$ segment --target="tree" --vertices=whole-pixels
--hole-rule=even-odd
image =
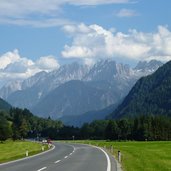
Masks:
[[[118,126],[120,131],[119,138],[121,138],[123,140],[127,140],[130,136],[131,132],[131,128],[130,121],[127,120],[127,119],[123,119],[118,122]]]
[[[27,135],[29,131],[28,125],[25,119],[23,119],[21,123],[21,125],[19,129],[20,134],[22,138],[26,138]]]
[[[7,139],[11,136],[12,132],[10,125],[6,118],[4,116],[0,115],[0,140],[1,142],[6,140]]]
[[[113,140],[117,140],[118,139],[118,135],[119,131],[118,126],[116,122],[117,121],[110,120],[108,123],[108,124],[105,131],[106,139]]]
[[[94,131],[92,127],[91,128],[90,124],[86,123],[82,126],[81,130],[81,134],[83,139],[88,139],[92,138],[92,135]]]

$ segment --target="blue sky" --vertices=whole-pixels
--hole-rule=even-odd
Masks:
[[[68,61],[77,60],[82,61],[88,64],[92,63],[100,58],[111,58],[125,63],[134,64],[140,60],[147,60],[156,59],[166,61],[171,60],[171,9],[171,0],[86,0],[22,0],[0,0],[0,62],[1,78],[4,73],[15,72],[14,66],[22,69],[16,72],[24,78],[34,74],[39,71],[44,70],[49,71],[59,67],[60,63],[67,63]]]

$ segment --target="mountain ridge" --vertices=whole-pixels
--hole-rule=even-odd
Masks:
[[[43,72],[37,74],[29,79],[25,80],[21,83],[16,84],[19,90],[11,93],[6,99],[9,103],[16,107],[28,108],[37,115],[36,111],[39,111],[37,114],[44,116],[52,115],[56,115],[55,118],[72,114],[80,115],[89,111],[94,110],[99,110],[113,104],[114,105],[116,104],[124,98],[135,83],[140,77],[151,74],[162,64],[157,61],[149,62],[144,63],[144,69],[139,69],[132,68],[127,65],[117,63],[113,60],[101,60],[90,67],[76,63],[74,63],[62,66],[57,70],[53,71],[49,73]],[[73,89],[75,83],[71,81],[81,81],[79,82],[82,87],[78,87],[82,94],[77,94],[80,98],[79,100],[77,97],[77,102],[74,102],[74,95],[66,100],[70,107],[73,102],[76,104],[84,104],[84,98],[89,91],[93,89],[95,92],[99,92],[97,97],[99,98],[97,105],[93,104],[98,101],[94,99],[90,105],[87,102],[85,106],[86,110],[81,111],[80,107],[75,105],[74,110],[72,107],[71,113],[67,112],[67,105],[65,108],[66,98],[62,103],[58,97],[54,97],[55,92],[56,90],[62,98],[65,95],[60,94],[58,89],[59,87],[63,89],[63,93],[65,93],[66,84],[70,81],[72,82],[71,90],[67,89],[67,93],[71,95],[70,91],[78,91],[75,89]],[[46,105],[40,106],[44,103],[41,101],[46,101],[48,105],[49,103],[46,98],[53,102],[54,106],[52,106],[53,110],[46,109],[46,114],[44,111],[40,112],[42,107],[43,109]],[[94,94],[89,94],[89,99],[94,98]],[[156,66],[149,70],[148,64],[151,67]],[[1,89],[0,94],[5,91]],[[55,106],[58,106],[57,110],[55,110]],[[141,68],[143,68],[143,66],[141,63]],[[39,106],[39,110],[37,106]]]
[[[156,115],[157,114],[161,114],[170,115],[171,117],[171,61],[162,66],[155,72],[151,75],[144,77],[143,77],[138,81],[137,82],[123,101],[118,107],[111,115],[112,119],[113,118],[132,117],[133,116],[145,114],[144,115],[152,114]]]

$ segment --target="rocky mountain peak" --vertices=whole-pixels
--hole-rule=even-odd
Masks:
[[[150,60],[152,61],[147,62],[149,61],[140,61],[134,69],[136,70],[143,71],[152,71],[152,72],[156,70],[161,66],[163,65],[163,63],[159,61],[155,60]]]

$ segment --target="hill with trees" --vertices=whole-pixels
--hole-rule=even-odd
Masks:
[[[5,111],[10,109],[11,107],[11,105],[2,99],[0,97],[0,111],[5,110]]]
[[[141,78],[135,85],[123,101],[119,106],[110,116],[111,118],[115,118],[132,117],[140,115],[147,115],[151,114],[156,115],[166,115],[171,116],[171,61],[161,67],[154,73],[151,75],[144,77]]]
[[[57,136],[57,130],[63,127],[63,126],[62,122],[53,120],[52,121],[49,117],[48,119],[42,118],[35,116],[28,110],[27,109],[11,108],[9,112],[1,111],[0,114],[0,141],[3,141],[9,138],[12,138],[13,140],[29,138],[35,138],[46,137],[53,138]]]

